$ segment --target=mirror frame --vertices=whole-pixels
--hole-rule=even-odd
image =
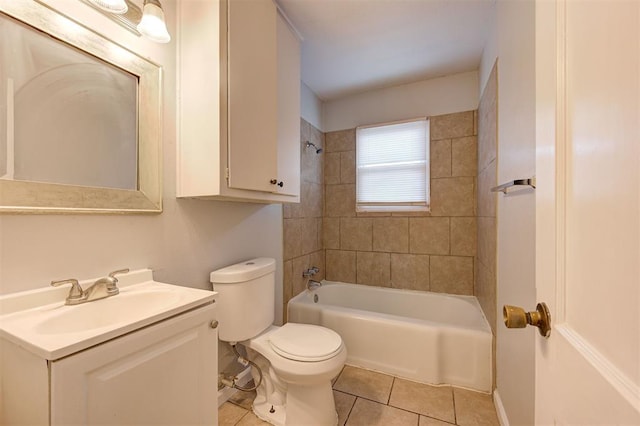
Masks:
[[[0,0],[0,13],[17,20],[52,37],[126,71],[138,77],[138,190],[129,190],[22,181],[0,180],[0,213],[162,213],[162,174],[161,170],[162,154],[161,100],[162,74],[161,67],[51,9],[33,0]]]

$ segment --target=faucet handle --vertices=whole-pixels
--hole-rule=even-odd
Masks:
[[[114,271],[108,274],[108,276],[114,279],[117,284],[118,279],[114,275],[127,273],[131,270],[129,268],[125,268],[120,270]]]
[[[66,284],[70,284],[72,285],[66,300],[67,304],[72,301],[77,301],[83,299],[85,295],[84,292],[77,279],[65,279],[67,280],[53,281],[51,282],[51,286],[57,287]]]
[[[108,294],[113,295],[119,294],[119,290],[116,284],[117,284],[118,280],[115,276],[115,275],[120,274],[127,273],[129,272],[129,268],[119,270],[109,273],[107,280],[107,286],[106,286]]]
[[[312,266],[304,271],[303,270],[302,276],[306,278],[310,277],[318,273],[319,272],[319,268],[315,266]]]

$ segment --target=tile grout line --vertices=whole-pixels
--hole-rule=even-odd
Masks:
[[[415,414],[420,418],[421,416],[440,421],[448,424],[455,425],[455,423],[451,423],[445,420],[440,419],[435,417],[429,416],[417,411],[413,411],[405,408],[398,407],[394,405],[387,404],[387,406],[391,408],[408,413]],[[385,405],[381,403],[376,401],[370,400],[368,401],[376,402],[381,405]],[[357,397],[359,398],[368,400],[367,398]],[[454,416],[455,418],[455,413]]]
[[[416,414],[418,417],[418,426],[420,425],[420,416],[428,417],[434,419],[438,420],[443,421],[434,417],[427,416],[423,414],[416,411],[409,410],[405,408],[396,407],[395,405],[391,405],[391,395],[393,392],[393,388],[396,382],[397,377],[393,376],[393,380],[391,383],[391,389],[389,393],[389,397],[386,406],[392,408],[409,413]],[[455,404],[454,406],[454,420],[455,418]],[[453,388],[451,388],[451,392],[453,392]],[[378,404],[382,404],[379,401]],[[448,422],[444,423],[452,424]],[[453,394],[452,397],[453,399]]]
[[[347,395],[353,396],[357,398],[376,403],[385,406],[387,406],[394,407],[379,401],[365,397],[355,394],[345,391],[337,389],[332,389],[335,391],[346,394]],[[405,411],[409,411],[407,410],[402,410]],[[395,407],[393,408],[397,408],[399,407]]]
[[[350,416],[352,412],[354,407],[355,407],[355,404],[358,399],[358,397],[356,397],[348,412],[343,425],[346,426],[348,422]]]
[[[234,425],[235,426],[237,426],[242,420],[243,419],[248,415],[250,411],[249,410],[245,410],[248,411],[239,419],[238,420]]]
[[[390,401],[393,390],[394,385],[396,380],[396,376],[395,378],[394,376],[391,385],[391,386],[387,400],[386,406],[390,406]]]
[[[454,412],[454,422],[457,426],[457,416],[455,398],[455,392],[453,387],[451,387],[452,397],[453,406]]]

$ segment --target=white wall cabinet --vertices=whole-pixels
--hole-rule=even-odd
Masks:
[[[300,43],[272,0],[231,0],[209,1],[183,0],[178,2],[177,57],[178,65],[178,197],[216,198],[263,202],[299,202],[300,184]]]
[[[9,424],[67,425],[120,424],[217,425],[217,329],[210,327],[215,317],[215,304],[210,304],[58,360],[50,361],[39,358],[8,341],[2,341],[2,371],[4,384],[13,390],[4,394],[13,400],[3,401],[5,412],[2,420]]]

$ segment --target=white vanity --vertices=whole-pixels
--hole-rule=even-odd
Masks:
[[[72,306],[64,305],[69,288],[48,288],[0,296],[0,424],[60,425],[77,424],[217,424],[217,328],[214,292],[154,282],[151,270],[141,270],[118,276],[119,295]],[[84,289],[96,280],[79,283]]]

